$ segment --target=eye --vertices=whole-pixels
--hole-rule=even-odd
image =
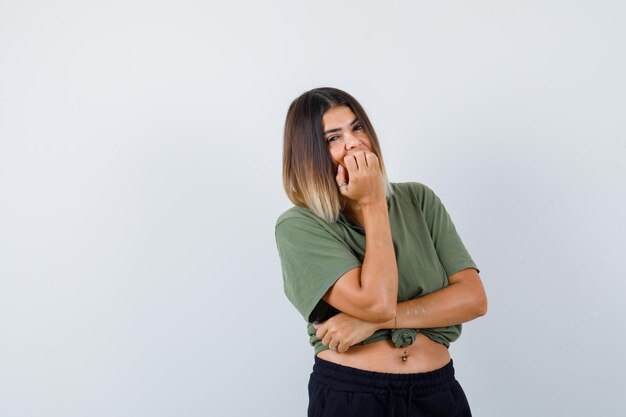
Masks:
[[[327,138],[326,142],[329,143],[330,143],[340,138],[338,137],[340,136],[332,136],[328,138]]]
[[[356,126],[355,124],[354,130],[363,130],[364,128],[365,127],[361,124],[357,124]]]

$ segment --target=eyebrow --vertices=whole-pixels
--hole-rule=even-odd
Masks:
[[[341,128],[333,128],[335,129],[331,129],[324,131],[324,135],[327,135],[325,134],[336,132],[341,130]],[[351,126],[358,122],[358,117],[357,117],[350,123],[350,127]]]

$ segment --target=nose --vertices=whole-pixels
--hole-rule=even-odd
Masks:
[[[344,134],[344,138],[345,148],[349,150],[359,146],[361,142],[360,141],[357,137],[350,132],[351,133],[346,133]]]

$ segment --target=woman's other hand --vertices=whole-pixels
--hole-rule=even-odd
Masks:
[[[345,352],[352,346],[366,339],[379,329],[378,324],[361,320],[353,317],[344,313],[340,313],[321,323],[313,325],[317,330],[316,335],[322,342],[325,346],[335,346],[337,352],[341,353]]]
[[[367,151],[360,151],[344,156],[343,163],[338,165],[336,179],[341,194],[348,199],[355,201],[358,205],[362,206],[382,201],[384,202],[386,198],[384,181],[380,167],[378,158],[374,153]]]

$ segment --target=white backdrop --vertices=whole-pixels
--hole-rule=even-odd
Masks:
[[[350,92],[363,104],[378,131],[391,181],[421,181],[439,193],[480,270],[490,300],[488,315],[465,326],[463,335],[451,348],[458,376],[476,416],[621,416],[624,411],[625,282],[622,263],[626,246],[626,81],[626,6],[621,1],[428,1],[260,2],[165,0],[85,1],[1,0],[0,5],[0,416],[9,417],[305,416],[307,400],[306,386],[313,361],[304,322],[282,293],[282,279],[274,239],[274,221],[289,205],[281,186],[282,130],[288,104],[305,90],[332,85]]]

